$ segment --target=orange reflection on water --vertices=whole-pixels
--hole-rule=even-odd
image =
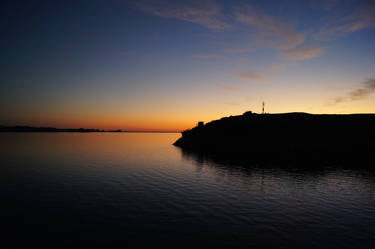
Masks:
[[[175,148],[172,146],[173,142],[179,138],[181,134],[175,133],[2,133],[1,138],[0,148],[3,152],[14,154],[13,157],[23,157],[26,159],[43,161],[48,160],[55,161],[57,160],[62,162],[68,158],[80,163],[85,162],[86,159],[91,158],[91,161],[102,162],[112,162],[116,165],[121,165],[122,161],[132,162],[136,165],[149,160],[158,160],[158,158],[175,157],[176,154],[168,153]]]

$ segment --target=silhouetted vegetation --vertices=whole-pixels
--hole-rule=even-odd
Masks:
[[[220,161],[227,160],[234,162],[290,162],[316,162],[357,163],[367,164],[373,160],[372,154],[375,148],[375,114],[365,114],[333,115],[329,114],[317,115],[302,113],[268,114],[258,114],[247,112],[243,115],[227,117],[182,132],[182,137],[173,144],[180,147],[186,152],[194,153]]]

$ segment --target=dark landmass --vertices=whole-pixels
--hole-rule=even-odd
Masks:
[[[62,128],[44,127],[40,127],[20,126],[0,126],[0,132],[124,132],[121,130],[110,130],[92,129],[78,128],[80,129],[68,128]]]
[[[236,164],[243,164],[248,162],[257,163],[274,163],[287,162],[313,164],[319,162],[340,164],[373,165],[375,146],[375,114],[360,114],[340,115],[326,114],[318,115],[305,113],[259,114],[248,112],[242,115],[226,117],[219,120],[212,121],[204,125],[200,124],[192,129],[182,132],[182,137],[173,144],[180,147],[185,155],[192,155],[200,160],[209,160],[221,162],[230,162]]]

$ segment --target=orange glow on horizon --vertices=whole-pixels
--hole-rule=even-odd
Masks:
[[[144,107],[124,110],[120,108],[108,111],[100,110],[93,106],[90,108],[80,108],[56,109],[55,112],[45,111],[30,111],[26,113],[16,112],[5,113],[11,118],[2,121],[0,125],[24,125],[40,127],[73,128],[81,128],[110,130],[139,131],[179,132],[194,127],[198,121],[208,122],[232,115],[240,115],[249,110],[257,113],[261,113],[261,102],[255,101],[235,105],[231,105],[219,100],[207,100],[207,102],[192,101],[193,103],[189,105],[181,105],[181,102],[171,103],[167,106],[163,106],[156,109],[148,108]],[[316,94],[312,93],[302,96],[290,96],[289,101],[285,101],[285,96],[281,94],[278,96],[265,98],[266,106],[265,111],[269,113],[302,112],[306,112],[314,114],[325,113],[335,113],[339,114],[350,113],[374,113],[375,100],[371,98],[364,101],[350,102],[334,106],[326,105],[326,101],[316,97]],[[267,101],[267,99],[272,99],[272,101]]]

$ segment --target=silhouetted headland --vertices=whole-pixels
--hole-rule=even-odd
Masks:
[[[44,127],[40,127],[20,126],[0,126],[0,132],[124,132],[121,130],[110,130],[92,129],[80,128],[76,129],[72,128],[64,128]]]
[[[373,161],[373,153],[375,149],[375,114],[321,114],[295,113],[273,114],[259,114],[247,112],[242,115],[226,117],[205,124],[201,122],[194,128],[182,132],[182,136],[173,144],[191,153],[205,154],[212,158],[234,161],[256,161],[260,162],[277,161],[324,161],[368,163]]]

